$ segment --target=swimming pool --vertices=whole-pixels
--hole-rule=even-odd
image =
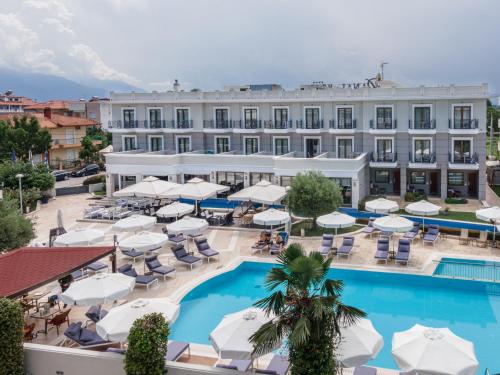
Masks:
[[[345,284],[343,302],[363,309],[384,338],[385,344],[383,350],[371,364],[376,366],[397,369],[391,357],[391,340],[394,332],[408,329],[416,323],[431,326],[448,327],[457,334],[475,343],[476,352],[482,372],[488,367],[492,372],[500,370],[500,359],[498,352],[500,341],[500,291],[491,288],[491,283],[412,275],[338,269],[330,269],[329,277],[343,280]],[[180,316],[172,326],[171,339],[180,340],[209,345],[208,336],[225,314],[231,313],[250,306],[257,300],[268,294],[263,285],[265,276],[272,264],[253,262],[245,262],[235,269],[207,281],[192,290],[182,299]]]
[[[500,283],[500,262],[481,260],[476,260],[457,258],[453,258],[443,257],[440,261],[434,272],[434,275],[444,277],[459,278],[463,279],[489,281]]]

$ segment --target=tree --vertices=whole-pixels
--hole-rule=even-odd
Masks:
[[[5,161],[0,164],[0,183],[3,183],[4,188],[18,189],[18,180],[15,176],[18,174],[23,174],[24,176],[22,183],[23,190],[32,189],[37,189],[41,191],[49,190],[53,188],[55,183],[55,178],[50,174],[46,165],[42,164],[32,165],[31,163],[19,161],[17,162]]]
[[[335,211],[341,204],[343,199],[339,185],[317,171],[309,171],[299,174],[293,178],[290,190],[288,194],[288,200],[290,208],[294,213],[313,218],[313,227],[316,228],[316,220],[318,216]]]
[[[34,238],[33,225],[31,221],[20,213],[18,200],[13,199],[9,197],[9,194],[5,194],[4,198],[0,202],[0,251],[7,251],[24,246],[31,240]]]
[[[266,288],[273,293],[267,297],[258,301],[254,305],[263,309],[269,315],[274,314],[274,318],[262,326],[250,339],[254,346],[254,354],[261,355],[270,351],[287,336],[292,375],[330,375],[336,373],[335,351],[338,345],[340,337],[340,326],[353,324],[357,319],[365,316],[364,312],[356,308],[343,304],[341,300],[343,285],[342,281],[329,279],[327,275],[330,267],[331,259],[325,259],[319,252],[311,252],[308,257],[300,244],[292,244],[278,256],[279,266],[271,269],[266,278]]]
[[[0,297],[0,365],[0,375],[24,375],[24,368],[23,364],[24,360],[23,345],[23,329],[24,325],[23,310],[19,302],[11,300],[7,298]]]
[[[145,315],[145,316],[135,321],[130,331],[128,338],[128,349],[125,356],[125,370],[127,375],[163,375],[165,370],[165,358],[167,351],[169,328],[168,323],[162,314],[155,313]]]
[[[81,145],[82,147],[79,153],[79,158],[84,160],[87,164],[89,163],[98,161],[99,159],[98,149],[94,144],[92,140],[89,136],[86,136],[82,138]]]

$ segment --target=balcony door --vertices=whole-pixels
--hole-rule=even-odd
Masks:
[[[312,158],[318,155],[319,155],[320,149],[320,139],[318,138],[306,138],[304,142],[305,142],[305,157],[308,158]]]
[[[216,110],[215,108],[215,122],[216,128],[223,128],[228,127],[229,119],[228,109],[221,108],[217,108]]]
[[[454,140],[453,143],[453,161],[456,163],[467,163],[471,161],[472,155],[471,151],[472,149],[471,140]]]
[[[257,126],[258,115],[257,110],[256,108],[247,108],[245,109],[244,110],[244,122],[245,128],[256,128]]]
[[[351,138],[342,138],[337,140],[337,157],[340,158],[346,159],[348,158],[352,158],[353,152],[353,139]]]
[[[258,152],[258,147],[259,139],[255,137],[248,137],[246,138],[245,139],[245,154],[248,155],[254,154]]]
[[[184,127],[188,127],[189,121],[189,109],[185,108],[178,108],[176,111],[176,116],[177,126],[182,128]]]
[[[288,109],[286,108],[275,108],[274,110],[274,114],[275,128],[285,128],[287,127],[288,119]]]
[[[469,125],[471,121],[472,115],[472,110],[471,106],[454,106],[454,127],[457,128],[467,128]]]
[[[415,140],[414,141],[414,162],[418,163],[425,162],[430,162],[431,156],[431,140],[429,139],[417,139]]]
[[[217,137],[216,140],[216,153],[221,153],[228,152],[230,148],[229,145],[229,138],[227,137]]]
[[[390,162],[393,160],[393,140],[391,139],[377,139],[376,143],[377,161]]]
[[[415,107],[414,110],[414,125],[415,129],[426,129],[430,128],[431,120],[431,108],[429,107]]]
[[[306,108],[305,111],[305,122],[306,128],[317,128],[319,127],[320,119],[320,108]]]
[[[135,118],[135,110],[133,109],[123,109],[123,125],[125,128],[129,128],[134,126]]]
[[[392,107],[378,107],[376,110],[376,125],[378,129],[391,129],[392,127],[393,113]]]
[[[337,110],[337,114],[338,128],[341,129],[350,129],[354,126],[352,126],[353,122],[353,109],[349,107],[345,107],[347,108],[338,108]]]

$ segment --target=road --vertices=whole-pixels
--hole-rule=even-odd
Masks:
[[[74,178],[70,177],[68,180],[60,181],[56,181],[55,186],[57,188],[65,187],[76,186],[82,185],[83,181],[89,177],[91,177],[92,176],[88,176],[84,177],[78,177]],[[105,173],[106,172],[102,172],[98,174],[100,175],[104,175]]]

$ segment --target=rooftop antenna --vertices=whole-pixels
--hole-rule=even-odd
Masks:
[[[380,64],[381,74],[381,79],[383,82],[384,78],[384,66],[388,64],[388,62],[383,62]]]

